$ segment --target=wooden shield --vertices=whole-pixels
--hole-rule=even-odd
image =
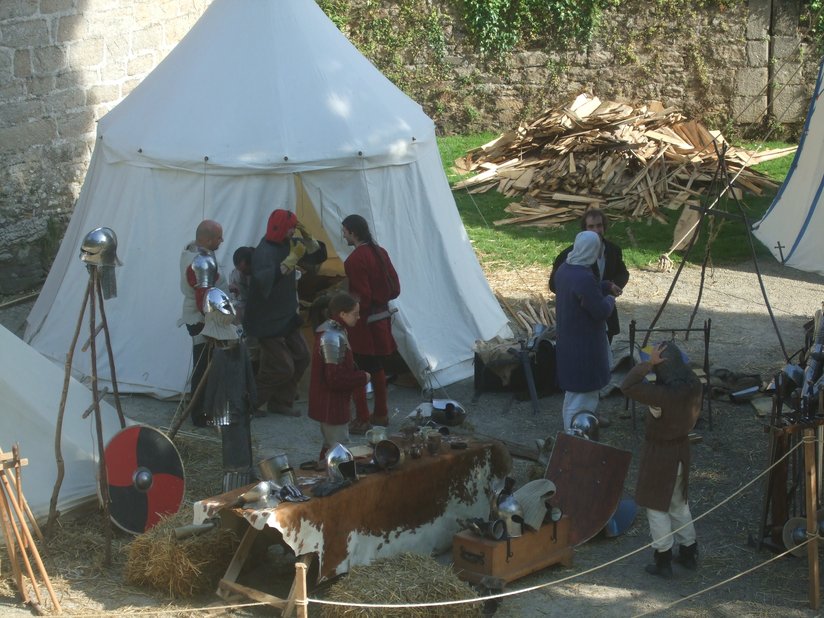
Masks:
[[[174,514],[180,509],[185,491],[184,472],[181,458],[174,445],[163,433],[151,427],[136,425],[125,428],[112,437],[105,449],[104,456],[108,480],[110,518],[122,530],[135,534],[144,532],[157,524],[161,516]]]
[[[616,511],[623,494],[625,480],[631,458],[630,452],[561,432],[557,436],[545,477],[556,484],[556,494],[551,500],[552,505],[560,508],[570,519],[569,542],[573,547],[586,542],[602,530]]]

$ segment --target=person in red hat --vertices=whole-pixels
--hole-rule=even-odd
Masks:
[[[300,331],[301,319],[298,313],[298,301],[296,289],[296,270],[299,261],[306,256],[318,254],[322,247],[298,221],[295,213],[277,208],[269,217],[265,234],[253,253],[249,294],[243,322],[245,335],[259,339],[260,358],[256,381],[259,408],[265,405],[269,412],[291,416],[301,416],[293,407],[298,384],[310,361],[308,347]]]

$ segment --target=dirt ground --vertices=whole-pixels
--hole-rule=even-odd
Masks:
[[[614,539],[596,538],[576,549],[573,568],[553,567],[510,584],[508,591],[543,586],[502,600],[496,616],[637,616],[650,614],[681,616],[819,616],[808,607],[807,558],[784,558],[741,576],[776,555],[765,548],[758,551],[747,543],[749,535],[758,536],[764,484],[760,481],[696,523],[700,548],[700,568],[692,573],[676,567],[674,579],[667,583],[642,571],[652,552],[648,549],[615,561],[649,543],[646,519],[641,512],[628,532]],[[767,381],[785,361],[751,262],[708,272],[694,326],[711,319],[710,366],[745,374],[759,373]],[[693,447],[690,505],[696,518],[717,505],[767,468],[768,452],[764,424],[750,405],[720,400],[712,401],[713,429],[705,421],[697,432],[703,440]],[[157,615],[179,615],[180,610],[202,608],[219,600],[211,595],[185,603],[170,602],[163,594],[122,584],[123,548],[129,539],[119,537],[113,568],[100,569],[98,545],[69,559],[62,555],[45,561],[67,613],[92,615],[150,611]],[[540,414],[508,393],[484,393],[474,401],[471,379],[437,391],[436,396],[454,398],[468,407],[470,423],[477,432],[528,445],[538,436],[554,436],[561,427],[559,394],[540,399]],[[761,265],[765,288],[786,350],[791,356],[803,345],[803,325],[824,302],[824,278],[784,269],[771,262]],[[282,449],[293,463],[309,459],[316,454],[317,427],[306,418],[269,417],[253,421],[259,456]],[[634,270],[619,306],[624,336],[633,318],[640,329],[648,327],[674,280],[675,272],[661,273],[652,269]],[[624,409],[624,398],[614,395],[602,401],[601,410],[609,410],[614,424],[601,432],[601,441],[634,453],[625,490],[632,495],[643,423],[633,430],[631,420],[619,418]],[[685,328],[696,303],[700,282],[700,268],[690,266],[683,270],[657,326],[668,329]],[[507,272],[487,267],[494,289],[511,302],[546,289],[547,271],[538,268]],[[167,426],[177,404],[140,397],[126,397],[126,413],[134,419],[157,426]],[[407,413],[426,398],[416,389],[393,385],[390,390],[390,407]],[[0,583],[0,615],[29,615],[17,602],[8,579]],[[30,303],[0,310],[0,323],[19,334]],[[704,340],[695,332],[685,344],[692,360],[701,359]],[[533,472],[531,464],[516,459],[514,473],[520,484]],[[234,609],[235,615],[266,615],[265,609]],[[194,501],[206,495],[192,495],[192,486],[207,492],[203,484],[192,483],[186,497]],[[400,427],[400,414],[391,420],[391,429]],[[318,615],[317,606],[309,604],[312,615]],[[219,445],[215,440],[212,447],[219,458]],[[3,560],[3,578],[9,577]]]

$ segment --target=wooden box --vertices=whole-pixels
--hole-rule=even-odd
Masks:
[[[525,530],[521,537],[499,541],[483,538],[467,530],[457,533],[453,539],[453,568],[462,580],[477,584],[486,576],[498,577],[508,583],[552,565],[560,563],[566,566],[572,566],[573,549],[568,542],[569,519],[564,516],[557,524],[547,523],[538,531]]]

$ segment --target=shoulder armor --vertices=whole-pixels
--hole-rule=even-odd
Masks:
[[[210,253],[202,252],[193,258],[191,266],[194,272],[196,280],[195,288],[211,288],[216,284],[218,271],[216,261],[214,255]]]
[[[346,356],[346,352],[349,348],[348,339],[345,330],[338,323],[333,320],[327,320],[316,330],[320,335],[320,349],[322,358],[326,364],[341,364]]]

